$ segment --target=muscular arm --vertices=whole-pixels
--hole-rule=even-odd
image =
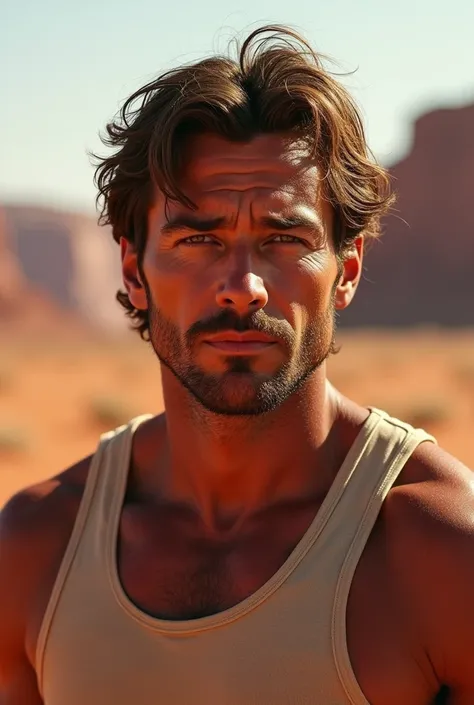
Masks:
[[[395,489],[388,508],[393,518],[394,531],[389,544],[389,549],[400,576],[403,572],[403,582],[416,608],[417,629],[432,668],[439,682],[449,691],[446,702],[450,705],[472,705],[474,701],[474,473],[439,448],[427,444],[421,448],[408,483]]]
[[[32,579],[34,583],[34,536],[27,537],[26,520],[32,499],[26,492],[13,497],[0,514],[0,705],[41,705],[42,701],[37,689],[36,676],[30,659],[27,653],[27,625],[32,594]]]
[[[43,705],[38,689],[35,659],[38,634],[43,617],[74,523],[90,465],[89,456],[54,478],[27,489],[14,496],[0,513],[0,705]]]

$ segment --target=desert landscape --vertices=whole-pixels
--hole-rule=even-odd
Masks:
[[[56,473],[94,449],[100,434],[141,413],[161,411],[163,406],[158,362],[148,346],[133,335],[106,339],[77,333],[66,338],[17,335],[9,340],[2,339],[0,362],[0,506],[16,489]],[[329,361],[329,377],[336,387],[361,403],[378,407],[433,433],[440,444],[474,468],[474,445],[471,434],[474,427],[474,331],[441,331],[420,329],[412,332],[384,332],[344,331],[339,335],[340,353]]]
[[[119,253],[109,228],[99,228],[94,214],[71,213],[28,203],[0,203],[0,504],[19,487],[54,474],[94,449],[100,434],[143,412],[159,412],[163,406],[158,363],[147,345],[125,329],[125,318],[114,297],[121,280]],[[419,116],[413,124],[413,143],[405,158],[390,167],[399,201],[385,222],[383,236],[368,252],[363,279],[355,300],[340,319],[341,352],[329,362],[329,377],[342,392],[363,404],[375,406],[435,434],[440,444],[474,468],[474,320],[473,233],[472,186],[474,182],[474,103],[460,107],[443,107]]]

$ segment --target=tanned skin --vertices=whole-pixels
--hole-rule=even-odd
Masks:
[[[158,192],[149,213],[147,244],[141,270],[131,243],[122,240],[123,278],[133,305],[150,312],[152,344],[160,359],[166,413],[143,423],[134,440],[128,488],[121,516],[118,561],[121,579],[128,595],[143,611],[173,621],[228,609],[257,590],[277,571],[310,525],[368,412],[336,391],[326,379],[326,362],[333,335],[333,313],[350,305],[361,274],[363,238],[359,238],[340,266],[333,243],[333,213],[322,192],[318,169],[290,150],[285,135],[259,136],[248,144],[237,144],[204,134],[189,144],[189,156],[182,184],[198,207],[195,212],[177,203],[167,204]],[[347,639],[352,664],[362,691],[372,705],[430,705],[435,702],[462,705],[474,704],[474,565],[473,476],[465,466],[432,443],[423,443],[412,456],[387,498],[356,571],[347,608]],[[53,478],[18,493],[0,514],[0,705],[39,705],[35,657],[39,628],[73,527],[89,469],[89,457]],[[289,335],[232,355],[233,373],[229,372],[229,354],[204,334],[186,340],[186,332],[197,323],[222,314],[241,318],[262,311]],[[226,566],[227,579],[210,593],[196,578],[202,565]],[[264,383],[270,388],[267,413],[258,413],[259,390]],[[190,375],[196,368],[215,383],[207,387]],[[287,372],[276,392],[271,383],[285,364]],[[137,562],[134,546],[140,540],[142,558]],[[288,392],[296,377],[314,368]],[[185,595],[179,585],[193,586]]]

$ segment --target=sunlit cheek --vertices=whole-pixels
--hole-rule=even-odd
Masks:
[[[337,276],[337,264],[334,257],[326,251],[311,254],[301,260],[300,265],[301,276],[305,286],[305,302],[309,311],[318,312],[325,311],[331,303],[331,298],[333,293],[334,283]]]
[[[299,348],[303,340],[304,334],[309,322],[309,313],[307,307],[300,303],[294,302],[291,305],[292,319],[291,323],[295,333],[295,345]]]

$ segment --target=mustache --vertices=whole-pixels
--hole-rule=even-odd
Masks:
[[[207,334],[214,334],[226,331],[234,331],[240,333],[248,331],[256,331],[269,336],[279,339],[290,346],[294,339],[294,332],[289,323],[269,316],[261,310],[253,313],[245,317],[240,317],[231,309],[224,309],[216,315],[196,322],[187,330],[186,337],[188,344],[192,344],[197,337]]]

